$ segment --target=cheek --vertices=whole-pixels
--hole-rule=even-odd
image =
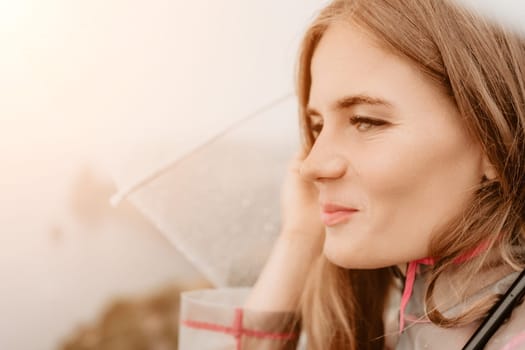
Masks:
[[[350,157],[352,166],[356,176],[370,195],[381,195],[401,198],[412,193],[417,193],[422,190],[433,192],[442,188],[447,188],[453,191],[461,190],[463,191],[476,182],[480,172],[480,157],[477,150],[461,135],[449,130],[440,129],[434,133],[422,133],[423,128],[418,128],[419,132],[408,133],[386,134],[366,144],[361,144],[359,150]]]
[[[407,193],[412,187],[413,182],[419,178],[425,167],[421,167],[423,161],[428,164],[428,161],[423,159],[410,145],[392,142],[377,142],[361,148],[361,152],[355,153],[351,160],[351,163],[357,178],[368,196],[370,196],[369,200],[373,200],[377,196],[396,197]]]
[[[359,156],[355,155],[352,164],[366,200],[369,218],[373,224],[373,230],[400,236],[403,231],[403,238],[415,238],[430,237],[430,231],[450,219],[461,210],[478,182],[479,162],[476,153],[460,140],[452,138],[445,140],[434,137],[405,137],[391,138],[386,142],[378,142],[368,145]]]

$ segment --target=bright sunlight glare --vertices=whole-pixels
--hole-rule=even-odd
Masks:
[[[0,32],[11,33],[20,30],[20,26],[24,18],[29,15],[29,11],[30,5],[28,0],[0,0]]]

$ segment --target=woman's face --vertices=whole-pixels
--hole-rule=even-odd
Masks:
[[[313,56],[311,67],[312,82],[308,108],[313,129],[320,132],[301,169],[302,174],[312,180],[318,189],[321,214],[326,227],[324,254],[335,264],[349,268],[375,268],[393,265],[428,256],[429,244],[432,234],[460,212],[482,179],[485,161],[479,146],[469,138],[452,101],[408,60],[395,55],[383,49],[364,31],[348,24],[337,23],[331,26],[323,36]],[[339,207],[358,209],[348,211]]]

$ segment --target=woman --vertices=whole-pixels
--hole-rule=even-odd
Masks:
[[[212,337],[212,333],[229,333],[237,349],[295,349],[300,322],[310,349],[461,349],[499,296],[506,291],[525,264],[524,224],[525,214],[525,127],[525,41],[445,0],[335,0],[323,10],[307,31],[301,49],[298,71],[298,96],[305,148],[292,164],[283,192],[283,231],[259,279],[240,308],[230,310],[210,305],[199,309],[201,320],[191,320],[190,303],[198,298],[214,298],[219,292],[202,292],[187,297],[182,320],[188,334],[182,334],[182,349],[191,331],[194,337]],[[488,344],[486,349],[525,349],[525,306],[518,306]],[[221,328],[221,322],[236,326]]]

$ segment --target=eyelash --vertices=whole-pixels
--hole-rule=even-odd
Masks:
[[[365,117],[357,116],[352,116],[350,119],[350,123],[353,125],[362,124],[366,124],[370,125],[370,127],[365,129],[366,130],[361,130],[357,129],[360,131],[365,131],[369,129],[373,126],[380,126],[385,124],[387,123],[381,120],[373,119]]]
[[[366,117],[362,117],[357,115],[353,115],[349,120],[351,125],[358,125],[356,128],[358,131],[363,132],[367,131],[375,126],[381,126],[386,124],[386,122],[381,120],[373,119]],[[311,123],[311,130],[315,137],[322,131],[323,123]],[[359,129],[359,125],[363,125],[364,124],[370,125],[364,129]]]

